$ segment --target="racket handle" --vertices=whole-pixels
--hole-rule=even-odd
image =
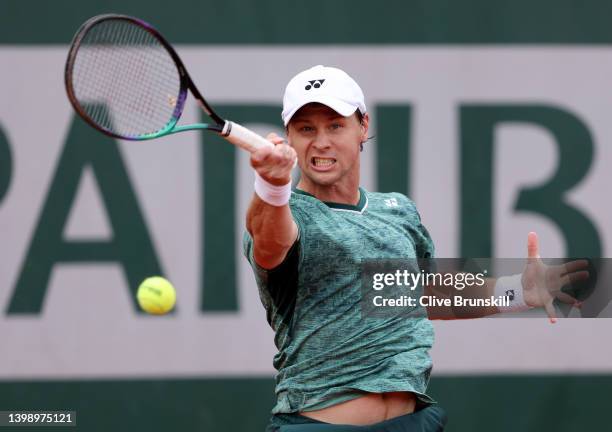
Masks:
[[[221,133],[225,138],[233,144],[251,153],[265,146],[272,147],[274,146],[274,144],[252,131],[236,123],[227,120]]]

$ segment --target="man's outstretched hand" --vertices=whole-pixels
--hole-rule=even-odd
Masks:
[[[522,275],[523,296],[527,305],[533,307],[544,307],[551,323],[556,323],[556,315],[553,302],[556,298],[565,303],[580,307],[580,301],[561,291],[563,286],[589,278],[589,272],[585,270],[588,266],[588,260],[577,260],[559,265],[550,266],[543,263],[539,254],[538,238],[536,232],[529,232],[527,242],[528,258],[526,267]]]

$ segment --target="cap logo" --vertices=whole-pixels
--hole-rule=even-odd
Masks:
[[[315,88],[320,88],[324,82],[326,80],[324,79],[320,79],[316,80],[309,80],[307,85],[305,86],[305,90],[309,90],[314,87]]]

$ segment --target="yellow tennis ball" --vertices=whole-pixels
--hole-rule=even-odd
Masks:
[[[176,300],[176,293],[172,284],[166,279],[162,277],[156,276],[145,279],[140,285],[137,292],[137,299],[140,306],[143,310],[151,314],[161,315],[167,313],[174,307]]]

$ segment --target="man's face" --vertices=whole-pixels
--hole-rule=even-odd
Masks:
[[[357,176],[358,182],[360,144],[367,139],[368,117],[366,113],[360,123],[356,113],[346,118],[325,105],[314,103],[304,105],[293,117],[288,125],[288,140],[297,153],[299,163],[302,174],[315,184],[326,186],[334,184],[346,177]]]

